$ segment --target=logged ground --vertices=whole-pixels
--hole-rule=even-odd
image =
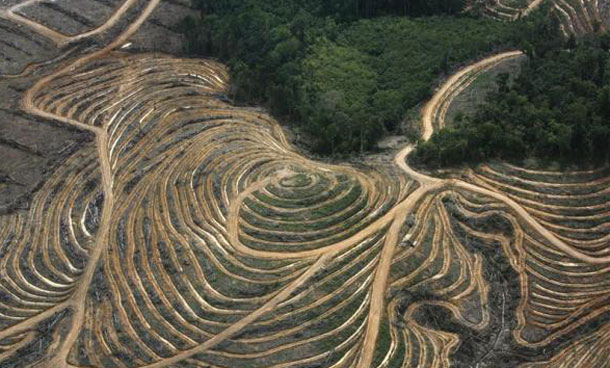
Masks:
[[[592,32],[609,29],[610,25],[610,5],[607,1],[601,0],[480,0],[475,2],[481,3],[484,11],[488,16],[501,20],[508,21],[514,20],[526,16],[544,3],[549,3],[555,14],[559,19],[561,23],[560,27],[564,35],[583,35]]]
[[[568,173],[533,171],[496,162],[464,173],[460,179],[438,179],[412,169],[405,160],[415,147],[407,146],[395,156],[395,167],[371,169],[317,163],[297,154],[277,123],[260,110],[234,107],[226,101],[230,83],[224,66],[214,61],[180,58],[147,51],[154,45],[154,34],[168,32],[162,51],[172,52],[171,31],[164,15],[189,9],[180,1],[101,1],[55,1],[2,2],[0,31],[7,33],[1,88],[8,104],[0,111],[15,117],[2,129],[16,136],[0,145],[27,154],[37,145],[56,153],[59,166],[31,180],[27,207],[0,216],[0,364],[4,367],[430,367],[605,367],[609,362],[610,273],[608,168]],[[423,138],[428,139],[436,127],[442,127],[451,101],[487,69],[523,55],[516,51],[495,55],[463,69],[449,79],[422,110]],[[24,167],[9,167],[1,188],[10,187]],[[29,141],[42,134],[41,143]]]

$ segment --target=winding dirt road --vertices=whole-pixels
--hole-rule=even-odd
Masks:
[[[422,111],[422,119],[423,129],[422,140],[427,141],[433,133],[433,121],[437,118],[442,105],[447,103],[447,99],[451,100],[458,95],[450,93],[459,84],[462,91],[468,85],[460,85],[463,78],[469,74],[486,69],[503,61],[522,56],[522,51],[511,51],[492,56],[465,68],[453,75],[439,90],[425,106]],[[489,196],[504,203],[514,210],[527,224],[535,229],[541,237],[547,240],[559,249],[581,261],[593,264],[604,264],[610,262],[610,257],[592,257],[578,251],[559,239],[544,227],[518,204],[503,193],[496,192],[468,183],[457,180],[447,180],[450,185],[486,196]],[[414,146],[408,146],[397,154],[395,162],[409,175],[415,175],[423,186],[438,182],[439,179],[429,177],[417,172],[408,165],[405,158],[414,150]],[[444,122],[438,124],[443,127]],[[469,84],[475,80],[470,80]]]
[[[397,241],[397,233],[404,217],[424,195],[441,189],[445,190],[460,189],[491,197],[506,204],[528,225],[535,229],[538,234],[558,248],[573,257],[587,263],[596,264],[605,264],[610,262],[610,257],[592,257],[577,250],[559,239],[535,219],[522,207],[503,193],[489,190],[469,183],[454,179],[444,180],[428,176],[418,172],[409,166],[407,160],[409,155],[416,148],[412,145],[408,145],[395,156],[395,163],[409,176],[418,182],[422,186],[404,202],[404,206],[401,212],[395,215],[388,239],[392,239],[384,248],[381,262],[373,288],[373,298],[367,333],[359,366],[361,368],[367,368],[371,366],[375,348],[375,343],[379,329],[379,325],[383,311],[383,297],[386,285],[390,262],[394,254],[394,248]],[[465,85],[463,81],[464,77],[490,68],[503,61],[519,57],[524,54],[520,51],[512,51],[491,56],[459,71],[447,80],[422,110],[422,138],[425,142],[433,135],[433,123],[441,113],[443,105],[448,105],[459,93],[454,93],[457,87],[460,92],[475,80],[471,78]],[[444,126],[444,114],[438,125]],[[537,6],[538,4],[533,3],[529,6]]]
[[[97,27],[88,31],[72,36],[61,33],[28,18],[18,13],[18,11],[38,3],[43,3],[49,0],[28,0],[5,9],[0,9],[0,18],[5,18],[24,25],[30,28],[36,32],[50,39],[59,47],[63,47],[69,44],[106,32],[118,23],[125,14],[138,0],[125,0],[121,6],[103,23]]]
[[[80,332],[84,319],[87,293],[100,260],[106,251],[109,226],[114,207],[113,184],[113,174],[109,160],[108,141],[108,134],[105,127],[99,128],[53,114],[48,113],[36,107],[32,97],[45,88],[49,82],[81,66],[94,59],[102,57],[120,46],[134,34],[148,18],[160,2],[160,0],[151,0],[134,22],[111,43],[99,51],[86,55],[56,72],[38,81],[31,89],[26,92],[22,101],[24,110],[36,116],[61,122],[77,128],[95,133],[102,178],[102,185],[105,201],[101,216],[99,234],[96,241],[96,245],[75,291],[69,299],[44,312],[0,332],[0,339],[35,328],[43,320],[66,308],[71,308],[74,314],[69,331],[52,360],[41,363],[41,367],[71,367],[67,362],[67,357],[74,342]],[[70,38],[57,39],[54,33],[49,31],[43,26],[32,28],[45,36],[61,44],[102,32],[116,23],[124,12],[133,4],[135,0],[127,0],[108,22],[92,33],[90,32]],[[17,10],[21,7],[37,1],[33,0],[17,5],[12,9]],[[11,10],[7,11],[9,18],[15,17]]]

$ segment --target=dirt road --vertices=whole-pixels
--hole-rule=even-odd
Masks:
[[[421,187],[406,200],[411,205],[405,205],[403,210],[394,214],[394,222],[389,232],[373,287],[373,296],[364,346],[358,367],[367,368],[371,366],[375,350],[380,321],[384,311],[383,306],[383,301],[391,260],[394,254],[395,245],[398,240],[396,234],[399,229],[405,214],[404,210],[409,211],[415,206],[412,200],[434,191],[458,189],[465,190],[496,199],[511,208],[527,225],[532,227],[541,237],[571,256],[584,262],[595,264],[605,264],[610,262],[610,257],[592,257],[582,253],[562,241],[537,221],[521,206],[503,193],[493,191],[455,179],[443,180],[428,176],[418,172],[409,166],[407,160],[409,155],[416,148],[410,144],[396,155],[395,162],[407,175],[418,181]],[[433,123],[438,116],[443,105],[447,105],[460,93],[452,93],[458,85],[460,91],[467,87],[461,83],[464,77],[495,65],[502,61],[522,56],[522,51],[512,51],[491,56],[461,70],[448,79],[422,110],[422,138],[425,142],[432,136],[434,127]],[[445,122],[441,121],[438,125],[443,126]],[[529,5],[536,7],[538,3]],[[471,79],[468,85],[475,80]]]
[[[67,35],[54,30],[44,25],[30,19],[18,13],[18,11],[33,5],[46,2],[48,0],[29,0],[5,9],[0,10],[0,18],[8,19],[21,24],[50,39],[59,47],[63,47],[68,44],[103,33],[117,24],[123,16],[138,0],[127,0],[104,22],[95,28],[85,32],[72,36]]]
[[[41,363],[41,367],[68,367],[67,358],[69,352],[81,329],[84,319],[87,293],[100,260],[106,251],[108,242],[109,225],[112,217],[114,205],[113,184],[113,175],[109,159],[108,134],[105,127],[97,128],[90,125],[60,116],[48,113],[38,108],[32,99],[53,80],[95,59],[103,56],[120,46],[136,32],[159,4],[161,0],[151,0],[136,20],[111,43],[99,51],[84,56],[60,70],[40,80],[24,95],[23,102],[24,110],[33,115],[52,120],[61,122],[77,128],[93,132],[96,136],[96,141],[102,178],[102,185],[105,201],[102,212],[96,244],[74,292],[68,300],[44,312],[0,332],[0,338],[13,335],[36,327],[38,323],[63,309],[70,308],[74,314],[69,332],[52,359]],[[133,4],[134,0],[128,0],[123,5],[104,26],[99,28],[98,33],[115,24],[124,12]],[[59,43],[71,42],[71,38],[58,38],[54,32],[48,32],[44,26],[32,27],[45,36]],[[73,37],[77,39],[90,36],[94,33],[90,32]],[[13,13],[9,9],[8,14],[9,18],[16,20]],[[23,3],[15,7],[25,6],[30,4]]]

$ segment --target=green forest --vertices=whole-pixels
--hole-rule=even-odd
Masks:
[[[184,19],[179,26],[186,37],[186,52],[219,59],[228,64],[232,80],[231,98],[240,103],[266,106],[278,120],[297,124],[309,137],[308,141],[315,152],[333,155],[372,150],[383,135],[399,132],[401,123],[409,111],[416,111],[443,79],[461,66],[500,50],[520,48],[526,52],[527,58],[521,76],[508,86],[507,78],[498,81],[500,87],[474,115],[434,134],[430,141],[420,144],[412,160],[416,163],[440,167],[493,159],[520,160],[531,157],[568,162],[590,162],[607,160],[609,154],[610,78],[607,63],[608,37],[590,36],[584,39],[565,39],[546,6],[524,19],[514,22],[500,22],[475,15],[463,13],[464,0],[362,0],[340,1],[310,0],[200,0],[195,2],[201,15]]]
[[[495,158],[518,162],[531,157],[546,162],[586,165],[607,162],[610,157],[610,68],[609,60],[610,35],[600,36],[593,35],[579,40],[572,38],[565,40],[559,36],[528,49],[526,62],[519,77],[510,85],[506,84],[507,77],[502,75],[498,78],[499,91],[489,96],[485,104],[469,119],[465,119],[455,126],[444,129],[435,134],[428,142],[419,145],[413,161],[439,167],[479,162]]]
[[[281,121],[295,122],[313,138],[313,148],[317,153],[334,154],[371,150],[383,135],[396,130],[407,112],[429,97],[435,82],[458,66],[498,50],[515,46],[519,38],[514,25],[460,13],[464,6],[464,0],[389,0],[385,1],[263,0],[205,0],[196,2],[201,16],[187,18],[179,26],[187,37],[186,52],[216,57],[229,65],[232,81],[232,98],[241,103],[264,105]]]

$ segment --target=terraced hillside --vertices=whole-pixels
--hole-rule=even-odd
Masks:
[[[528,14],[544,3],[549,3],[555,14],[561,23],[561,28],[565,35],[581,35],[600,30],[606,30],[610,25],[610,9],[609,5],[606,1],[594,0],[484,0],[480,2],[484,13],[496,19],[508,21],[515,20]]]
[[[0,361],[3,367],[440,367],[450,366],[505,367],[601,367],[608,362],[608,221],[607,169],[575,173],[534,172],[504,164],[492,164],[464,174],[462,179],[437,179],[412,169],[405,160],[414,147],[406,147],[395,157],[395,165],[375,167],[323,164],[301,156],[291,146],[278,123],[260,110],[233,106],[227,100],[229,82],[226,67],[214,61],[180,58],[154,52],[129,52],[129,48],[147,49],[145,30],[163,27],[167,8],[186,9],[177,1],[98,1],[109,9],[60,0],[53,2],[30,1],[4,5],[2,27],[15,40],[40,45],[29,65],[16,64],[2,76],[2,92],[12,96],[7,112],[81,137],[33,192],[27,208],[0,216]],[[423,138],[428,140],[435,126],[442,126],[449,102],[479,74],[502,61],[522,56],[516,51],[492,56],[455,73],[423,109]]]
[[[41,75],[54,69],[59,64],[84,52],[90,52],[93,48],[103,46],[111,42],[126,25],[133,21],[146,1],[100,1],[82,1],[2,1],[0,5],[4,7],[0,12],[0,86],[0,152],[5,160],[0,160],[0,213],[6,213],[16,209],[23,209],[30,206],[32,192],[36,191],[59,164],[93,138],[86,132],[48,120],[43,120],[23,112],[20,107],[23,94]],[[180,50],[180,36],[171,29],[176,17],[190,13],[189,1],[160,2],[156,12],[151,15],[126,46],[143,50],[151,49],[153,45],[156,50],[175,52]]]

